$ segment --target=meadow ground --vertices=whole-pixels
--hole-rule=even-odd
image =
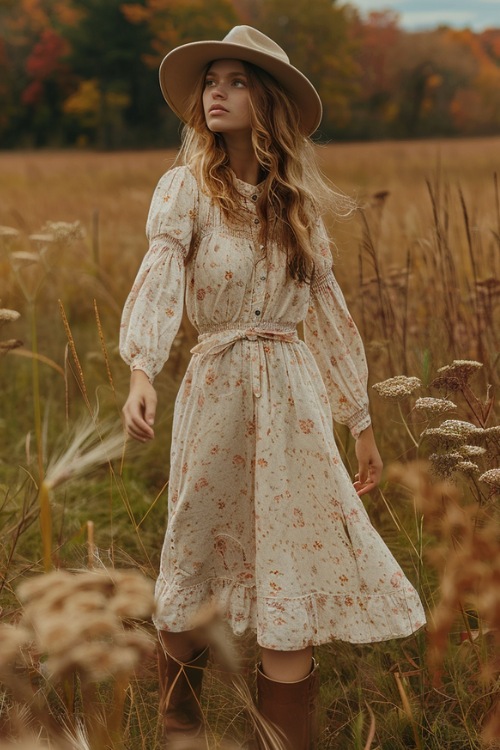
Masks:
[[[317,749],[457,750],[499,746],[498,657],[500,618],[500,544],[498,528],[499,443],[498,412],[500,316],[500,140],[492,139],[327,145],[319,147],[320,164],[339,189],[355,197],[361,208],[352,219],[331,223],[337,276],[365,342],[370,369],[370,395],[375,429],[387,469],[381,490],[365,501],[371,518],[420,592],[431,618],[429,632],[401,642],[362,647],[334,644],[320,648],[322,727]],[[157,180],[173,161],[172,151],[122,153],[46,152],[0,153],[0,308],[21,312],[0,316],[0,558],[2,623],[18,624],[23,612],[18,586],[45,569],[132,568],[153,580],[165,526],[168,449],[173,402],[195,333],[184,320],[170,359],[157,381],[159,408],[154,444],[125,450],[108,464],[102,450],[97,462],[67,455],[87,414],[103,433],[109,421],[118,423],[129,375],[117,352],[120,311],[146,247],[144,226],[151,195]],[[154,748],[157,741],[156,682],[151,658],[141,670],[94,683],[91,705],[104,708],[111,728],[105,738],[90,720],[85,728],[94,739],[92,747]],[[81,714],[88,701],[84,670],[75,664],[59,683],[47,680],[47,648],[40,659],[32,645],[22,646],[30,655],[29,683],[59,720]],[[218,662],[210,672],[202,700],[215,741],[245,732],[245,696],[237,696]],[[13,698],[20,704],[27,695],[15,692],[12,674],[0,658],[0,677],[7,689],[0,702],[0,738],[22,731]],[[336,435],[346,462],[354,474],[353,442],[340,425]],[[244,670],[254,661],[255,645],[250,637],[239,645]],[[31,707],[34,722],[41,721],[55,748],[61,740],[54,727],[43,723],[44,710]],[[371,385],[400,376],[381,392]],[[430,457],[433,474],[414,461]],[[452,486],[431,483],[431,478],[452,480]],[[65,464],[53,462],[66,451]]]

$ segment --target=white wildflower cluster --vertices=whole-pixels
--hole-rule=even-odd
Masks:
[[[45,246],[55,241],[55,235],[53,234],[39,232],[39,233],[30,234],[29,239],[36,245]]]
[[[465,445],[461,447],[461,451],[462,455],[470,457],[478,457],[483,455],[486,453],[486,449],[482,446],[476,445]]]
[[[100,571],[84,571],[76,574],[61,570],[32,578],[21,585],[18,590],[19,597],[25,608],[20,623],[20,640],[30,633],[37,650],[46,656],[45,665],[49,678],[61,679],[78,672],[81,679],[91,682],[105,680],[117,674],[130,673],[145,658],[152,654],[155,642],[145,631],[133,626],[132,620],[149,620],[154,608],[153,583],[137,571],[122,570]]]
[[[2,225],[0,225],[0,251],[4,251],[9,254],[18,244],[18,239],[21,234],[19,230],[13,227]]]
[[[416,377],[410,377],[399,375],[373,385],[374,390],[378,392],[381,397],[397,401],[402,400],[411,395],[422,385],[420,379]]]
[[[500,491],[500,468],[496,468],[486,471],[478,478],[482,481],[490,485],[496,491]]]
[[[459,452],[453,451],[452,452],[440,453],[434,453],[429,456],[429,460],[432,466],[433,473],[442,478],[449,478],[457,468],[458,464],[462,461],[462,456]]]
[[[415,405],[415,410],[423,411],[435,414],[440,414],[455,410],[457,407],[455,403],[447,399],[427,397],[421,397],[416,400]]]
[[[19,230],[8,226],[0,225],[0,238],[5,238],[10,239],[18,237],[20,233]]]
[[[17,311],[9,309],[0,309],[0,326],[8,322],[14,322],[20,317],[20,313]]]
[[[493,440],[497,439],[496,440],[500,439],[500,425],[497,425],[487,428],[484,429],[484,433],[486,437],[491,439]]]
[[[37,237],[43,237],[50,238],[50,241],[54,241],[58,243],[66,243],[75,242],[84,238],[85,236],[85,231],[80,221],[77,220],[73,222],[55,221],[47,221],[41,230],[41,233]],[[32,234],[32,238],[37,236]]]
[[[438,376],[432,381],[431,386],[441,390],[449,390],[454,391],[459,390],[467,384],[473,374],[483,367],[482,363],[471,360],[454,360],[452,364],[443,366],[437,370]]]
[[[17,311],[5,308],[0,308],[0,328],[4,325],[8,323],[17,321],[21,314]],[[21,346],[22,346],[22,341],[15,339],[8,339],[6,340],[0,340],[0,356],[7,354],[8,352]]]
[[[433,453],[429,457],[435,474],[443,478],[449,478],[455,470],[469,475],[476,474],[480,471],[479,467],[472,459],[482,456],[486,451],[484,447],[470,444],[471,440],[481,438],[485,431],[470,422],[458,420],[446,420],[438,427],[425,429],[421,435],[430,440],[431,444],[441,452]]]
[[[467,475],[473,476],[477,474],[480,470],[478,465],[474,462],[469,460],[463,460],[458,462],[455,469]]]
[[[464,445],[469,438],[477,432],[481,432],[480,428],[469,422],[458,420],[445,420],[439,427],[429,428],[423,431],[422,435],[430,439],[433,444],[444,449],[448,449],[457,446]]]

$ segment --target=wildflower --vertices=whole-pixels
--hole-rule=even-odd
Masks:
[[[468,475],[472,475],[478,472],[479,468],[477,464],[468,460],[464,460],[457,463],[455,468],[459,471]]]
[[[55,236],[53,234],[43,233],[37,233],[29,235],[29,239],[36,244],[44,245],[49,244],[55,240]]]
[[[136,571],[112,571],[88,571],[75,574],[65,571],[57,571],[27,580],[18,589],[19,598],[24,603],[23,626],[33,633],[36,646],[41,653],[46,655],[45,664],[49,677],[60,679],[76,671],[85,681],[99,681],[117,674],[130,672],[152,652],[155,642],[145,633],[131,627],[127,620],[150,617],[154,607],[153,585],[151,581]]]
[[[431,386],[440,389],[446,389],[454,391],[459,390],[467,384],[470,378],[475,372],[483,367],[482,363],[470,360],[454,360],[451,365],[446,365],[438,369],[439,376],[432,381]]]
[[[19,230],[9,226],[1,225],[0,226],[0,236],[9,237],[19,236]]]
[[[12,227],[0,226],[0,249],[5,249],[8,253],[14,246],[16,241],[20,234],[19,230]]]
[[[419,378],[415,377],[410,377],[399,375],[373,385],[373,388],[384,398],[396,400],[401,400],[410,395],[421,386],[421,382]]]
[[[7,309],[0,309],[0,325],[7,322],[14,322],[20,317],[20,313],[18,311]]]
[[[432,412],[438,414],[451,411],[457,408],[456,404],[449,400],[440,398],[425,397],[421,398],[418,398],[415,404],[415,409],[419,410]]]
[[[482,455],[486,453],[486,449],[484,447],[475,445],[463,445],[460,450],[461,454],[465,457],[471,457],[478,456]]]
[[[466,438],[477,431],[478,431],[478,427],[472,423],[466,421],[460,420],[445,420],[440,426],[441,429],[451,433],[454,432]]]
[[[482,481],[492,486],[496,490],[500,490],[500,468],[495,468],[489,470],[485,472],[478,478]]]
[[[434,453],[429,456],[429,460],[431,463],[433,473],[442,478],[449,478],[455,470],[457,465],[463,460],[461,454],[457,452],[450,452],[448,453]]]
[[[39,263],[40,259],[39,255],[35,253],[23,251],[18,251],[11,253],[10,258],[12,265],[17,268],[22,266],[26,266],[31,265],[35,263]]]
[[[85,236],[85,231],[79,220],[73,222],[55,221],[47,221],[42,228],[41,233],[46,235],[50,235],[53,241],[64,243],[74,242],[83,239]]]
[[[497,425],[484,429],[484,433],[486,437],[496,438],[500,438],[500,425]]]
[[[479,430],[476,426],[468,422],[457,420],[445,420],[439,427],[433,428],[429,428],[423,431],[422,435],[431,439],[434,444],[444,449],[461,446],[465,444],[469,437]]]

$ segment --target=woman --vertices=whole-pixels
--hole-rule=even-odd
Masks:
[[[309,137],[321,122],[322,104],[312,84],[292,65],[281,48],[257,30],[240,25],[222,40],[183,45],[167,55],[160,68],[161,90],[172,109],[185,123],[179,165],[162,176],[153,198],[147,224],[150,246],[124,309],[121,334],[121,354],[132,369],[130,393],[123,412],[128,435],[142,441],[152,439],[156,400],[152,381],[165,362],[182,317],[183,305],[200,336],[176,400],[172,439],[168,523],[156,591],[156,623],[165,655],[162,661],[165,730],[170,738],[197,733],[202,723],[198,700],[207,651],[194,626],[203,607],[210,604],[222,614],[236,635],[253,628],[263,653],[257,676],[259,711],[283,731],[290,749],[310,748],[318,679],[312,646],[338,639],[364,643],[409,635],[425,622],[417,594],[370,523],[359,496],[375,488],[383,471],[368,412],[366,363],[360,338],[332,273],[331,246],[320,217],[323,206],[336,198],[319,175]],[[349,427],[355,439],[359,470],[354,488],[336,449],[331,414]],[[299,340],[296,328],[303,321],[305,342]]]

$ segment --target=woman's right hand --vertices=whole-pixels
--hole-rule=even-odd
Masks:
[[[157,396],[154,388],[144,371],[140,370],[135,370],[131,372],[130,390],[127,400],[122,410],[124,421],[125,430],[129,436],[141,442],[145,442],[154,438],[154,432],[153,428],[155,417],[157,401]]]

